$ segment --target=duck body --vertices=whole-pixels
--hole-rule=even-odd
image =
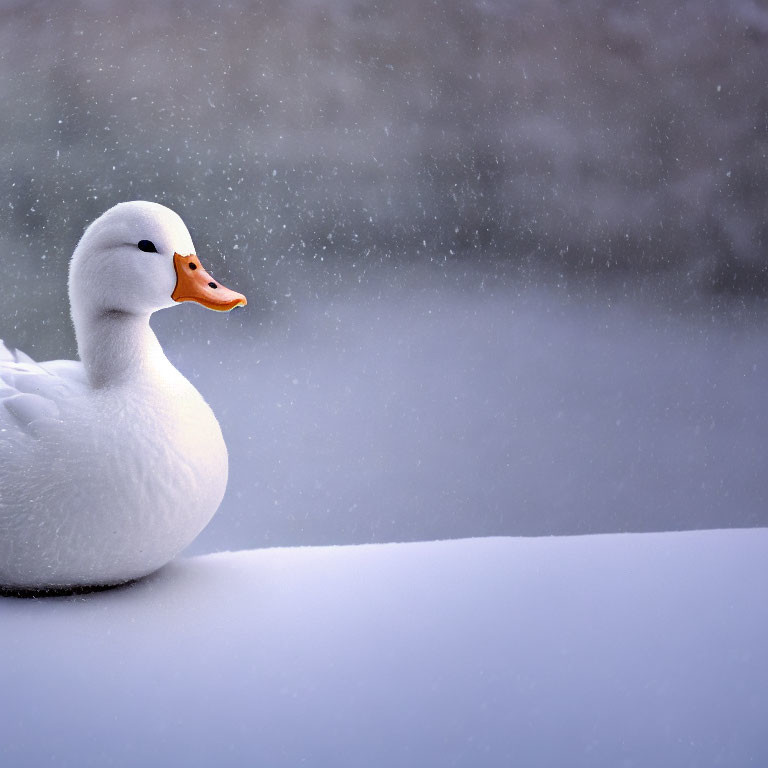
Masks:
[[[70,293],[81,361],[56,361],[38,364],[0,345],[0,587],[23,589],[37,589],[119,584],[146,575],[169,561],[197,536],[220,506],[227,483],[227,451],[218,422],[201,395],[168,360],[149,325],[152,287],[149,304],[135,311],[117,301],[98,305],[78,295],[77,250],[70,275]],[[141,271],[148,263],[161,287],[158,295],[170,298],[171,279],[161,250],[154,263],[140,255],[133,267]],[[179,232],[168,234],[168,226],[153,227],[138,216],[127,242],[133,245],[146,229],[155,241],[168,238],[178,246]],[[177,228],[181,220],[164,207],[149,203],[129,203],[128,218],[138,210]],[[191,241],[180,244],[191,255]]]
[[[3,414],[4,458],[0,478],[0,585],[33,588],[127,582],[155,570],[173,558],[197,536],[219,507],[227,483],[227,452],[218,422],[207,404],[190,383],[169,363],[146,377],[96,391],[75,379],[67,384],[66,396],[47,401],[56,404],[56,415],[41,415],[20,428],[18,416],[6,407]],[[27,379],[18,385],[29,389],[33,379],[50,377],[44,366],[21,365],[4,378]]]

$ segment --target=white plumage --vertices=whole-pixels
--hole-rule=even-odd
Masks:
[[[0,344],[0,586],[29,589],[122,583],[146,574],[163,565],[194,539],[214,514],[224,494],[227,478],[227,452],[216,418],[199,393],[166,358],[148,322],[152,311],[191,300],[217,310],[245,304],[245,298],[215,283],[198,262],[187,228],[174,212],[158,204],[139,201],[119,204],[105,213],[86,230],[72,258],[68,288],[81,361],[33,362],[27,355]]]

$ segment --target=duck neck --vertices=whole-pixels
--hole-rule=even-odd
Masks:
[[[87,317],[78,317],[75,325],[79,355],[86,369],[90,383],[95,388],[120,385],[129,381],[145,378],[158,366],[168,362],[156,337],[149,324],[150,314],[134,314],[112,310]]]

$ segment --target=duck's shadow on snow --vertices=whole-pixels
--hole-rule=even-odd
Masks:
[[[151,588],[160,584],[166,585],[174,580],[185,568],[177,561],[173,561],[149,575],[118,584],[32,588],[24,588],[5,586],[0,585],[0,598],[12,598],[24,600],[51,598],[85,597],[104,593],[114,595],[129,592],[134,595],[137,589]]]
[[[146,579],[151,579],[154,574],[144,578],[113,585],[103,585],[33,588],[21,588],[0,586],[0,598],[35,599],[57,597],[81,596],[104,592],[118,592],[132,587],[137,583]]]

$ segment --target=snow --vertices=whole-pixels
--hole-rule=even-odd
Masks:
[[[768,600],[768,528],[688,532],[536,538],[486,538],[424,543],[278,549],[215,554],[179,560],[145,581],[115,591],[46,599],[0,598],[0,764],[7,766],[263,765],[404,766],[739,766],[768,764]]]

